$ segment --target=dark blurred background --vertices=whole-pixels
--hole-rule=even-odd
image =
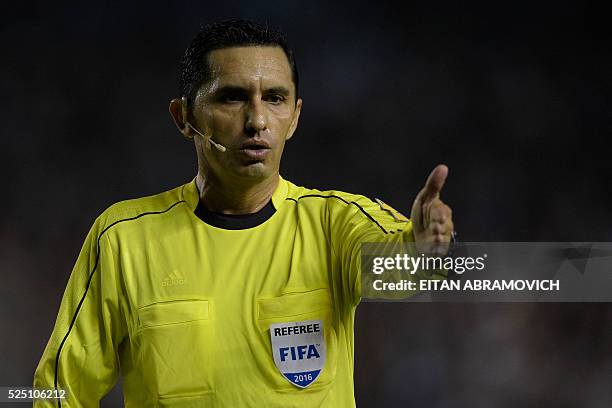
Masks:
[[[463,241],[611,241],[612,168],[610,161],[612,67],[607,12],[582,2],[549,4],[498,2],[485,6],[432,2],[392,4],[334,3],[319,0],[307,2],[94,2],[86,4],[16,2],[2,7],[0,77],[3,193],[1,204],[0,386],[30,385],[36,364],[49,337],[67,279],[86,234],[95,217],[114,201],[161,192],[190,180],[196,173],[195,151],[175,129],[166,110],[170,99],[178,95],[178,64],[184,50],[201,24],[234,17],[250,18],[283,28],[296,52],[304,104],[299,129],[285,152],[282,175],[297,184],[323,189],[332,188],[379,197],[406,213],[434,164],[445,162],[451,170],[442,198],[454,208],[455,224]],[[360,407],[612,407],[612,307],[608,304],[400,304],[364,303],[358,308],[356,342],[356,400]],[[103,406],[121,406],[119,390],[106,397]]]

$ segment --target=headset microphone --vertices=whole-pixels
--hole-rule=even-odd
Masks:
[[[212,140],[212,135],[208,136],[207,136],[203,134],[188,122],[184,123],[188,126],[195,132],[204,138],[208,146],[212,144],[215,148],[221,152],[225,152],[227,149],[226,147]]]
[[[206,142],[207,147],[213,146],[221,152],[226,152],[227,148],[219,143],[215,142],[212,138],[212,134],[206,135],[201,132],[187,120],[187,100],[185,96],[181,97],[182,107],[182,114],[184,123],[195,132],[204,138]]]

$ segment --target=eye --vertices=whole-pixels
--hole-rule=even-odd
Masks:
[[[264,100],[273,104],[280,104],[284,102],[285,101],[285,97],[281,95],[277,94],[270,94],[265,97]]]
[[[242,102],[246,100],[246,98],[243,94],[239,93],[229,93],[222,95],[220,98],[221,102],[226,103],[233,103]]]

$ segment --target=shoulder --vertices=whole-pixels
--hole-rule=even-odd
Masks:
[[[406,224],[410,222],[408,218],[378,198],[369,198],[363,195],[337,190],[321,190],[308,188],[299,186],[289,183],[289,187],[287,199],[294,202],[299,206],[315,211],[318,209],[326,212],[330,216],[332,220],[337,219],[347,220],[352,219],[356,221],[360,220],[366,223],[373,223],[379,227],[382,231],[390,231],[401,230]]]
[[[338,190],[321,190],[299,186],[289,183],[289,187],[287,199],[301,204],[315,206],[322,206],[331,208],[335,210],[340,210],[346,208],[350,208],[351,203],[356,206],[364,206],[368,207],[376,204],[376,201],[359,194],[350,193]]]
[[[191,183],[187,183],[166,191],[153,195],[120,201],[113,204],[101,213],[96,220],[96,224],[99,230],[105,230],[120,222],[137,219],[148,215],[168,213],[176,207],[187,204],[184,190]]]

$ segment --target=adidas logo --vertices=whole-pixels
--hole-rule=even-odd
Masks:
[[[180,273],[176,270],[175,270],[169,274],[162,282],[162,287],[165,287],[179,285],[183,285],[187,283],[187,280],[183,278],[185,277],[180,276]]]

